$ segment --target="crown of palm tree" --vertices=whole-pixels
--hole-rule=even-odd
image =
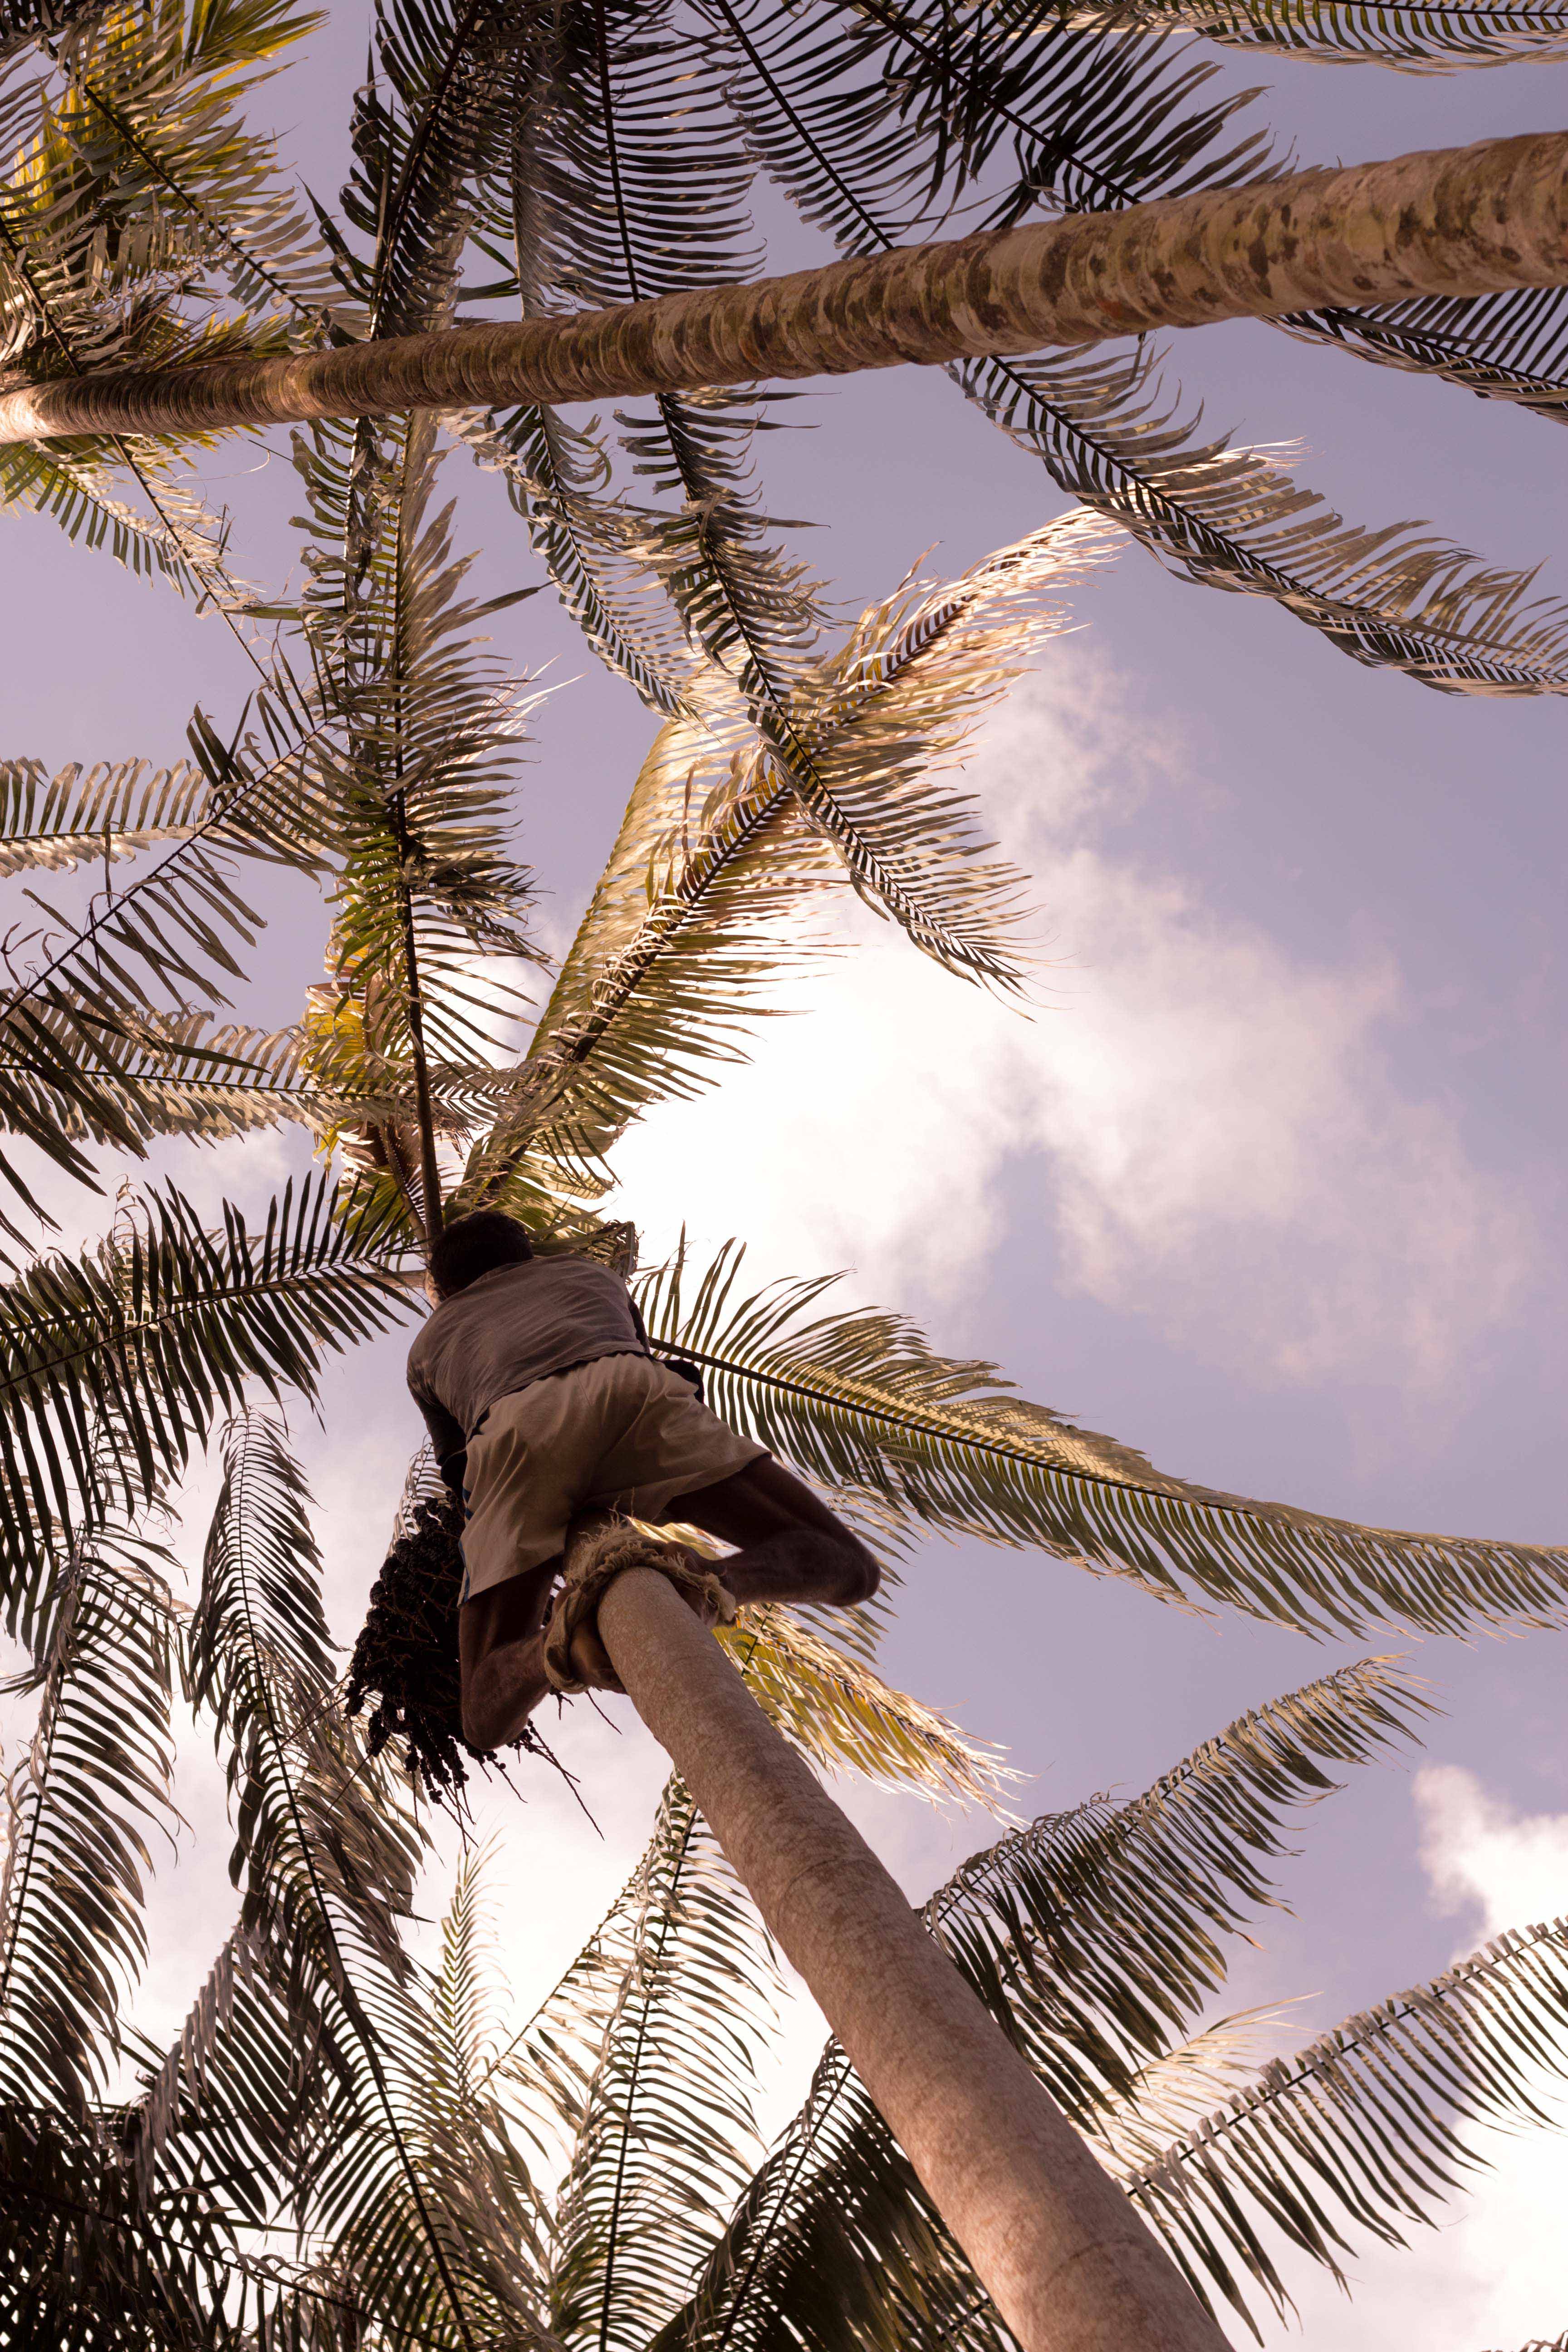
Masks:
[[[980,720],[1066,617],[1072,589],[1132,540],[1184,580],[1270,598],[1356,659],[1451,693],[1557,693],[1568,686],[1568,613],[1532,583],[1413,524],[1350,523],[1269,456],[1205,434],[1144,341],[1119,350],[955,364],[954,386],[1074,503],[955,582],[911,574],[847,627],[766,512],[752,464],[768,394],[665,394],[602,426],[540,407],[317,427],[295,439],[308,584],[291,602],[247,586],[202,490],[200,441],[108,439],[0,447],[0,493],[198,600],[257,673],[244,710],[193,714],[184,760],[0,767],[0,873],[104,869],[85,920],[55,910],[0,1002],[0,1128],[10,1276],[0,1288],[0,1586],[39,1712],[16,1776],[0,1904],[0,2337],[71,2346],[693,2347],[1002,2346],[1010,2339],[839,2052],[827,2049],[803,2108],[770,2150],[753,2110],[778,1986],[768,1940],[682,1788],[672,1783],[633,1880],[534,2019],[507,2039],[491,2002],[477,1866],[460,1877],[434,1970],[404,1940],[429,1837],[398,1776],[346,1717],[321,1608],[310,1501],[277,1405],[395,1319],[445,1215],[485,1203],[526,1215],[542,1243],[635,1261],[636,1235],[599,1215],[620,1138],[649,1107],[716,1083],[791,972],[831,951],[835,895],[852,888],[952,974],[1009,995],[1027,989],[1029,883],[995,856],[954,769]],[[1163,0],[983,7],[967,0],[379,0],[338,210],[294,191],[246,104],[312,21],[282,0],[0,0],[0,317],[6,383],[373,343],[501,305],[542,318],[755,275],[754,186],[783,191],[826,250],[865,255],[942,228],[1133,204],[1269,173],[1268,140],[1184,30],[1228,45],[1423,71],[1568,54],[1568,7]],[[1100,1800],[1009,1832],[931,1898],[928,1924],[1213,2305],[1254,2316],[1286,2301],[1281,2263],[1404,2238],[1475,2165],[1474,2125],[1535,2115],[1538,2074],[1568,2050],[1568,1920],[1531,1928],[1258,2071],[1257,2021],[1216,2016],[1227,1938],[1263,1904],[1291,1812],[1413,1730],[1425,1702],[1394,1663],[1374,1658],[1247,1716],[1128,1805]],[[641,1276],[653,1345],[700,1363],[718,1409],[829,1490],[889,1555],[929,1528],[1044,1550],[1189,1609],[1234,1609],[1308,1632],[1561,1624],[1568,1580],[1563,1549],[1370,1528],[1198,1486],[1014,1393],[994,1365],[940,1357],[903,1317],[837,1307],[818,1276],[749,1291],[739,1244]],[[600,881],[532,1028],[521,1020],[532,884],[510,849],[511,773],[529,699],[490,649],[444,495],[469,457],[496,472],[558,594],[658,727]],[[755,1612],[725,1636],[762,1704],[814,1759],[935,1796],[995,1801],[996,1757],[878,1678],[864,1614],[837,1648],[786,1612]],[[174,1689],[213,1732],[233,1801],[238,1914],[177,2042],[153,2049],[132,2022],[153,1838],[171,1819]],[[1534,293],[1293,317],[1284,331],[1556,418],[1568,415],[1565,298]],[[145,1189],[85,1253],[32,1249],[39,1182],[90,1184],[164,1138],[203,1144],[279,1121],[302,1125],[337,1168],[210,1227],[174,1184]],[[316,878],[331,917],[327,970],[284,1033],[244,1025],[251,859]],[[189,1465],[216,1447],[225,1473],[193,1608],[179,1599],[171,1501]]]

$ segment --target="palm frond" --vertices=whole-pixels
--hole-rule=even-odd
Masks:
[[[5,0],[0,10],[0,63],[8,62],[17,52],[36,43],[61,35],[79,18],[100,14],[106,0]]]
[[[212,596],[214,583],[213,533],[196,544],[193,531],[177,528],[159,511],[140,512],[114,492],[112,469],[90,449],[79,453],[68,444],[11,444],[0,448],[0,508],[15,504],[50,515],[72,541],[79,540],[90,549],[106,546],[116,560],[137,575],[158,573],[196,596]],[[222,590],[215,600],[221,604],[229,600]]]
[[[341,197],[345,218],[371,245],[369,259],[353,259],[340,247],[344,270],[366,299],[372,335],[408,333],[437,325],[449,316],[456,295],[458,266],[476,205],[476,185],[494,165],[504,130],[504,102],[514,73],[520,30],[510,13],[494,0],[377,0],[371,76],[356,93],[353,126],[353,166]]]
[[[1231,47],[1268,50],[1322,62],[1374,63],[1412,74],[1448,73],[1481,65],[1554,61],[1568,54],[1568,12],[1558,0],[1525,0],[1525,5],[1469,5],[1469,0],[1440,0],[1440,5],[1384,5],[1379,0],[1073,0],[1068,21],[1087,27],[1159,33],[1191,32]]]
[[[526,704],[500,666],[485,656],[474,625],[529,590],[476,604],[458,596],[470,559],[452,559],[449,511],[429,516],[437,465],[433,420],[419,416],[381,436],[321,428],[295,455],[310,491],[313,581],[305,618],[326,703],[343,722],[334,787],[342,859],[312,1067],[320,1082],[365,1092],[371,1071],[401,1066],[416,1098],[413,1128],[368,1123],[352,1156],[384,1203],[427,1244],[443,1220],[429,1065],[436,1059],[478,1063],[529,1003],[513,978],[519,961],[541,961],[523,928],[530,877],[509,855],[511,771]]]
[[[970,1738],[949,1717],[885,1684],[865,1661],[833,1644],[787,1609],[763,1605],[745,1609],[732,1626],[718,1628],[718,1638],[744,1675],[748,1686],[779,1730],[816,1765],[854,1771],[883,1788],[917,1793],[933,1801],[984,1807],[1005,1819],[1001,1793],[1020,1777],[1004,1765],[999,1749]],[[676,1528],[673,1538],[701,1549],[700,1531]]]
[[[221,980],[240,973],[234,945],[253,942],[260,921],[236,886],[231,865],[237,854],[319,872],[334,818],[319,780],[328,722],[311,719],[292,696],[263,694],[254,705],[256,726],[242,742],[224,742],[198,711],[189,739],[208,791],[174,845],[117,895],[110,887],[82,925],[70,924],[39,899],[48,927],[39,936],[39,958],[0,1000],[0,1125],[26,1137],[67,1173],[91,1183],[91,1167],[70,1139],[84,1131],[139,1154],[142,1133],[155,1128],[156,1106],[138,1097],[137,1074],[254,1083],[258,1075],[240,1055],[216,1052],[181,1022],[186,993],[222,1002]],[[15,1165],[0,1158],[0,1171],[28,1205],[37,1206]],[[175,999],[167,1014],[153,1009],[158,992]]]
[[[679,1782],[669,1783],[636,1898],[601,1933],[599,1966],[614,1969],[614,2001],[584,2096],[573,2155],[562,2192],[551,2302],[551,2327],[564,2346],[640,2347],[681,2303],[692,2266],[707,2251],[759,2147],[752,2106],[754,2061],[777,1988],[776,1966],[754,1910]]]
[[[440,421],[471,452],[480,467],[500,474],[512,507],[522,517],[565,607],[601,661],[633,687],[646,705],[666,719],[687,714],[690,676],[700,666],[658,572],[646,559],[664,516],[609,492],[610,461],[597,435],[553,409],[528,406],[491,418],[470,412],[447,413]]]
[[[154,221],[171,215],[182,226],[188,248],[224,280],[235,301],[264,314],[275,309],[312,343],[330,321],[342,330],[353,324],[352,310],[341,304],[330,252],[279,174],[274,145],[244,127],[239,109],[321,18],[286,0],[227,0],[198,8],[167,0],[128,26],[119,8],[70,33],[53,53],[67,89],[70,135],[82,165],[117,213],[127,216],[137,200]]]
[[[154,1493],[159,1477],[182,1470],[222,1409],[236,1407],[247,1379],[276,1395],[287,1384],[312,1393],[321,1355],[384,1329],[405,1307],[405,1294],[387,1254],[385,1231],[325,1181],[310,1179],[273,1200],[261,1230],[252,1233],[239,1209],[226,1203],[222,1234],[207,1233],[189,1202],[172,1186],[146,1193],[110,1243],[78,1258],[45,1258],[0,1289],[0,1480],[5,1505],[3,1586],[6,1625],[16,1627],[79,1527],[96,1527],[118,1506],[132,1515]]]
[[[516,1109],[471,1156],[463,1199],[485,1199],[524,1151],[570,1171],[599,1164],[632,1119],[658,1099],[689,1096],[743,1052],[742,1036],[785,978],[827,943],[803,927],[824,894],[855,877],[810,817],[764,737],[725,719],[722,709],[666,722],[639,771],[615,845],[531,1043]],[[839,803],[889,865],[920,876],[922,902],[973,943],[994,975],[1012,968],[1024,877],[989,855],[972,797],[931,778],[957,765],[984,714],[1062,619],[1061,590],[1113,552],[1119,540],[1094,518],[1075,513],[988,558],[952,583],[910,578],[893,596],[868,606],[840,647],[796,677],[791,721]]]
[[[678,31],[671,10],[622,5],[560,12],[548,106],[532,124],[529,154],[513,153],[513,221],[520,281],[542,305],[563,293],[605,303],[635,299],[749,275],[755,257],[744,199],[752,167],[731,115],[728,59],[699,32]],[[758,404],[719,393],[666,396],[621,420],[626,448],[638,473],[668,504],[647,526],[645,562],[663,583],[713,689],[727,688],[812,825],[834,844],[858,885],[939,960],[974,974],[1006,977],[985,936],[948,917],[918,862],[877,837],[825,771],[794,702],[799,674],[816,650],[825,616],[820,591],[801,564],[779,551],[755,503],[749,453],[765,412]],[[679,121],[671,121],[666,97],[673,78],[683,89]]]
[[[1201,2120],[1238,2087],[1238,2078],[1252,2075],[1277,2042],[1281,2020],[1278,2010],[1261,2009],[1222,2016],[1137,2068],[1124,2095],[1112,2097],[1088,2122],[1088,2132],[1103,2163],[1120,2178],[1159,2157],[1175,2137]]]
[[[1357,357],[1412,373],[1434,374],[1485,399],[1511,402],[1531,413],[1560,423],[1568,420],[1568,302],[1562,289],[1517,290],[1465,301],[1428,298],[1361,310],[1334,309],[1287,318],[1278,323],[1315,341],[1327,341]]]
[[[1365,2236],[1403,2246],[1408,2227],[1426,2223],[1485,2163],[1466,2135],[1474,2123],[1550,2124],[1542,2078],[1568,2079],[1568,1918],[1503,1936],[1432,1981],[1348,2020],[1289,2060],[1282,2060],[1123,2183],[1195,2285],[1215,2284],[1259,2336],[1240,2273],[1260,2286],[1276,2312],[1289,2301],[1266,2242],[1276,2233],[1341,2276],[1339,2258]]]
[[[148,2201],[122,2155],[114,2111],[96,2111],[85,2118],[56,2106],[0,2103],[0,2210],[4,2210],[6,2260],[0,2267],[0,2333],[10,2342],[67,2347],[90,2344],[110,2352],[136,2352],[153,2342],[171,2352],[251,2352],[253,2322],[283,2301],[275,2292],[252,2297],[250,2275],[226,2218],[184,2198]],[[272,2266],[262,2261],[254,2269],[264,2276]]]
[[[1124,1807],[1100,1797],[1065,1815],[1047,1815],[967,1863],[926,1905],[925,1918],[958,1968],[1081,2130],[1101,2134],[1172,2053],[1226,1971],[1220,1937],[1238,1931],[1253,1907],[1275,1902],[1267,1865],[1282,1852],[1285,1817],[1333,1790],[1327,1767],[1372,1760],[1409,1732],[1425,1702],[1393,1661],[1371,1659],[1241,1718]],[[844,2352],[865,2341],[1004,2347],[1012,2342],[837,2043],[828,2044],[803,2107],[746,2189],[683,2310],[658,2338],[659,2352],[682,2345],[746,2348],[807,2343],[815,2352]]]
[[[442,2099],[439,2033],[433,2033],[426,1988],[403,1950],[399,1923],[408,1916],[426,1840],[382,1766],[365,1755],[324,1678],[317,1556],[306,1487],[276,1424],[252,1414],[228,1431],[225,1483],[213,1523],[190,1647],[192,1696],[215,1715],[242,1832],[234,1867],[245,1873],[241,1927],[258,1942],[289,2031],[282,2049],[311,2052],[319,2111],[306,2137],[304,2172],[285,2185],[313,2210],[358,2294],[387,2326],[469,2352],[504,2324],[521,2342],[537,2338],[527,2246],[512,2235],[522,2200],[496,2204],[497,2183],[524,2179],[516,2164],[474,2168],[486,2121]],[[232,2128],[210,2048],[199,2090],[186,2073],[182,2084],[194,2111],[163,2125],[163,2165]],[[245,2078],[230,2061],[224,2085],[245,2095]]]
[[[1415,523],[1370,528],[1349,523],[1266,452],[1201,436],[1201,411],[1181,417],[1180,402],[1155,381],[1159,353],[1140,346],[1125,352],[1068,354],[1055,359],[963,362],[952,372],[967,394],[1017,443],[1042,457],[1061,487],[1124,526],[1176,574],[1204,585],[1273,599],[1360,663],[1394,668],[1441,691],[1493,696],[1557,692],[1568,688],[1568,605],[1536,590],[1537,573],[1497,567]]]
[[[1556,692],[1568,686],[1568,607],[1536,593],[1533,575],[1496,567],[1417,526],[1353,527],[1260,452],[1203,437],[1201,412],[1179,417],[1180,400],[1155,384],[1158,353],[1141,345],[1128,352],[956,363],[950,372],[970,399],[1047,468],[1061,488],[1123,525],[1182,578],[1275,600],[1354,658],[1400,670],[1443,690],[1491,694]],[[941,33],[932,12],[900,0],[867,0],[879,26],[899,42],[896,77],[881,54],[876,66],[921,131],[956,198],[1006,135],[1016,145],[1016,182],[984,215],[989,222],[1016,218],[1045,201],[1069,209],[1116,207],[1162,192],[1164,163],[1137,151],[1142,106],[1155,128],[1167,119],[1163,70],[1134,35],[1128,64],[1146,83],[1107,115],[1097,110],[1115,78],[1080,87],[1070,46],[1099,37],[1063,30],[1056,12],[1027,21],[1033,43],[1010,20],[959,13]],[[737,83],[737,100],[765,165],[805,215],[830,227],[843,251],[883,251],[901,234],[870,152],[839,125],[840,91],[821,74],[825,19],[769,12],[764,0],[717,0],[721,14],[746,43],[749,70]],[[1213,158],[1205,152],[1218,125],[1180,150],[1185,184],[1224,184],[1263,161],[1256,147]],[[842,26],[836,29],[847,69],[867,70]]]
[[[40,1613],[35,1669],[21,1684],[40,1693],[36,1733],[7,1789],[10,1832],[0,1885],[0,2100],[44,2100],[85,2116],[121,2053],[121,2003],[136,1984],[147,1950],[143,1909],[152,1837],[174,1828],[173,1747],[169,1719],[173,1612],[166,1573],[172,1563],[161,1547],[130,1533],[106,1531],[72,1548]]]
[[[305,312],[315,329],[331,286],[319,246],[277,180],[270,143],[245,131],[236,108],[313,21],[287,0],[162,0],[145,9],[121,3],[78,21],[53,54],[58,74],[13,103],[0,142],[13,161],[0,206],[0,299],[8,360],[36,382],[113,364],[159,364],[226,347],[267,349],[279,342],[275,326],[222,314],[230,293]],[[128,450],[110,441],[102,452],[126,460]]]
[[[76,761],[51,777],[37,761],[25,760],[0,764],[0,878],[28,869],[71,870],[84,862],[128,858],[159,843],[184,839],[205,813],[209,783],[199,769],[189,763],[155,771],[143,760],[98,763],[86,771]]]
[[[1192,1608],[1222,1604],[1315,1634],[1390,1622],[1433,1632],[1560,1624],[1568,1599],[1568,1553],[1561,1548],[1380,1529],[1211,1489],[1160,1473],[1137,1451],[1008,1393],[994,1366],[937,1357],[907,1319],[877,1312],[810,1315],[836,1277],[778,1284],[737,1297],[743,1249],[727,1244],[695,1285],[679,1258],[646,1281],[640,1297],[655,1344],[699,1362],[720,1415],[818,1480],[872,1496],[894,1523],[1042,1549],[1093,1571],[1127,1577],[1161,1599]]]

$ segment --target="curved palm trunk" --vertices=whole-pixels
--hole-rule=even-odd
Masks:
[[[568,403],[1079,345],[1140,331],[1429,295],[1471,298],[1503,289],[1568,284],[1568,133],[1541,133],[1277,180],[845,261],[782,278],[668,297],[566,319],[483,324],[281,359],[229,360],[155,373],[127,370],[14,390],[0,397],[0,444],[87,433],[173,434],[421,409]]]
[[[731,1664],[665,1577],[634,1567],[609,1585],[598,1607],[598,1631],[624,1686],[679,1771],[779,1944],[805,1978],[842,2045],[1024,2352],[1226,2352],[1226,2341],[1155,2239],[930,1935],[890,1877],[802,1759],[769,1724]]]

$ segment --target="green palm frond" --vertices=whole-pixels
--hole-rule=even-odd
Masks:
[[[1069,22],[1144,32],[1191,32],[1227,46],[1251,50],[1265,49],[1326,62],[1374,63],[1413,74],[1449,73],[1479,65],[1553,61],[1568,55],[1568,12],[1560,0],[1525,0],[1523,5],[1421,0],[1073,0]]]
[[[96,1526],[117,1506],[132,1513],[154,1494],[159,1478],[183,1469],[222,1408],[236,1406],[247,1379],[276,1394],[288,1384],[312,1394],[321,1355],[385,1328],[405,1307],[406,1295],[388,1255],[386,1230],[324,1181],[308,1179],[272,1201],[260,1231],[252,1232],[239,1209],[226,1202],[222,1233],[207,1232],[189,1202],[173,1186],[147,1192],[110,1242],[78,1258],[46,1257],[0,1289],[0,1474],[6,1513],[0,1582],[7,1626],[36,1603],[39,1585],[79,1526]]]
[[[34,1671],[10,1685],[39,1692],[35,1734],[6,1790],[11,1827],[0,1884],[0,2101],[46,2101],[82,2116],[103,2090],[121,2047],[121,2006],[139,1977],[147,1951],[143,1911],[152,1837],[174,1831],[173,1748],[169,1718],[173,1611],[166,1573],[173,1564],[162,1548],[129,1531],[107,1531],[72,1547],[29,1633],[37,1644]]]
[[[752,2106],[755,2060],[779,1984],[770,1945],[751,1904],[679,1782],[670,1782],[635,1898],[601,1932],[598,1964],[616,1984],[610,2013],[584,2095],[574,2145],[562,2192],[551,2296],[551,2329],[564,2346],[641,2347],[681,2303],[693,2265],[706,2253],[760,2147]]]
[[[642,1308],[657,1345],[700,1364],[716,1412],[815,1478],[873,1496],[894,1523],[1042,1549],[1097,1572],[1128,1577],[1162,1599],[1189,1607],[1222,1604],[1310,1633],[1354,1632],[1380,1620],[1440,1633],[1483,1626],[1543,1626],[1561,1623],[1568,1599],[1568,1553],[1559,1548],[1376,1528],[1206,1488],[1158,1472],[1139,1452],[1006,1392],[995,1366],[938,1357],[907,1319],[873,1311],[808,1316],[836,1277],[782,1283],[737,1297],[743,1249],[726,1244],[695,1286],[679,1258],[645,1283]]]
[[[1258,2333],[1239,2273],[1258,2283],[1277,2312],[1289,2303],[1266,2241],[1275,2234],[1341,2275],[1339,2257],[1366,2236],[1399,2246],[1485,2164],[1466,2136],[1472,2124],[1550,2124],[1557,2119],[1542,2104],[1545,2078],[1568,2079],[1568,1918],[1503,1936],[1432,1981],[1350,2019],[1290,2059],[1277,2061],[1252,2084],[1123,2182],[1199,2290],[1214,2284]]]
[[[1285,1818],[1334,1789],[1330,1767],[1371,1761],[1408,1734],[1425,1702],[1393,1661],[1370,1659],[1242,1717],[1124,1807],[1100,1797],[1067,1815],[1047,1815],[967,1863],[928,1903],[924,1916],[961,1971],[1080,2128],[1103,2132],[1185,2037],[1192,2019],[1226,1977],[1221,1937],[1239,1931],[1255,1907],[1275,1902],[1268,1865],[1284,1852]],[[658,2352],[687,2346],[753,2352],[795,2342],[834,2352],[870,2341],[1002,2347],[1011,2341],[839,2048],[828,2044],[803,2107],[742,2195],[687,2305],[658,2338]]]

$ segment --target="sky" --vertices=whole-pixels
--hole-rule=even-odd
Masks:
[[[759,1276],[843,1270],[842,1297],[913,1313],[944,1351],[994,1358],[1020,1389],[1204,1483],[1381,1524],[1561,1541],[1568,1518],[1562,1407],[1568,1253],[1563,1237],[1563,711],[1558,701],[1454,699],[1355,665],[1272,605],[1180,584],[1132,546],[1073,593],[1072,623],[985,726],[965,774],[999,840],[1037,879],[1042,982],[1028,1018],[952,981],[868,912],[845,918],[842,956],[800,988],[719,1095],[651,1115],[618,1155],[622,1204],[656,1257],[685,1225],[700,1247],[742,1234]],[[1131,1795],[1234,1716],[1364,1651],[1405,1652],[1442,1710],[1405,1767],[1373,1767],[1308,1817],[1256,1949],[1237,1948],[1233,2005],[1286,2004],[1286,2045],[1436,1973],[1489,1937],[1568,1909],[1568,1759],[1562,1730],[1563,1640],[1321,1643],[1234,1619],[1195,1620],[1043,1557],[932,1542],[910,1562],[881,1664],[889,1677],[1006,1747],[1034,1811],[1107,1789]],[[1563,592],[1564,436],[1551,424],[1247,324],[1189,333],[1172,363],[1215,425],[1278,445],[1357,520],[1417,518]],[[950,574],[1065,509],[1051,482],[934,377],[906,370],[808,390],[763,448],[773,509],[817,524],[802,543],[852,611],[920,560]],[[5,751],[47,760],[178,756],[191,698],[232,712],[245,679],[219,625],[67,541],[47,519],[9,517]],[[1290,2271],[1300,2317],[1266,2334],[1315,2351],[1505,2352],[1568,2326],[1564,2141],[1539,2131],[1488,2144],[1493,2168],[1410,2250],[1361,2255],[1352,2300],[1303,2265]],[[623,1701],[566,1714],[558,1742],[591,1801],[596,1834],[553,1780],[482,1798],[497,1933],[524,2015],[616,1889],[645,1835],[662,1762]],[[549,689],[518,786],[519,846],[540,873],[544,938],[565,946],[652,726],[628,690],[604,677],[547,593],[497,622],[497,646]],[[1510,68],[1439,79],[1250,60],[1243,79],[1274,86],[1268,116],[1303,161],[1352,160],[1562,123],[1566,69]],[[395,1335],[327,1373],[320,1424],[300,1415],[340,1638],[353,1640],[416,1431]],[[228,1915],[227,1840],[217,1776],[196,1733],[183,1738],[179,1859],[160,1876],[143,2021],[174,2031]],[[339,102],[363,57],[363,18],[345,10],[272,99],[291,159],[322,190],[339,176]],[[923,1895],[994,1828],[850,1787],[844,1801],[911,1895]],[[237,446],[211,471],[240,517],[239,568],[275,578],[298,503],[281,455]],[[541,576],[515,518],[460,453],[447,462],[479,583],[495,592]],[[286,1021],[320,960],[320,912],[280,891],[256,969],[253,1018]],[[259,1202],[304,1152],[267,1136],[179,1163],[195,1197]],[[785,2113],[813,2044],[797,2007],[773,2112]],[[183,1543],[194,1569],[212,1482],[195,1481]],[[68,1239],[97,1230],[93,1202],[58,1202]],[[778,223],[776,266],[811,249]],[[9,1763],[26,1722],[0,1720]]]

